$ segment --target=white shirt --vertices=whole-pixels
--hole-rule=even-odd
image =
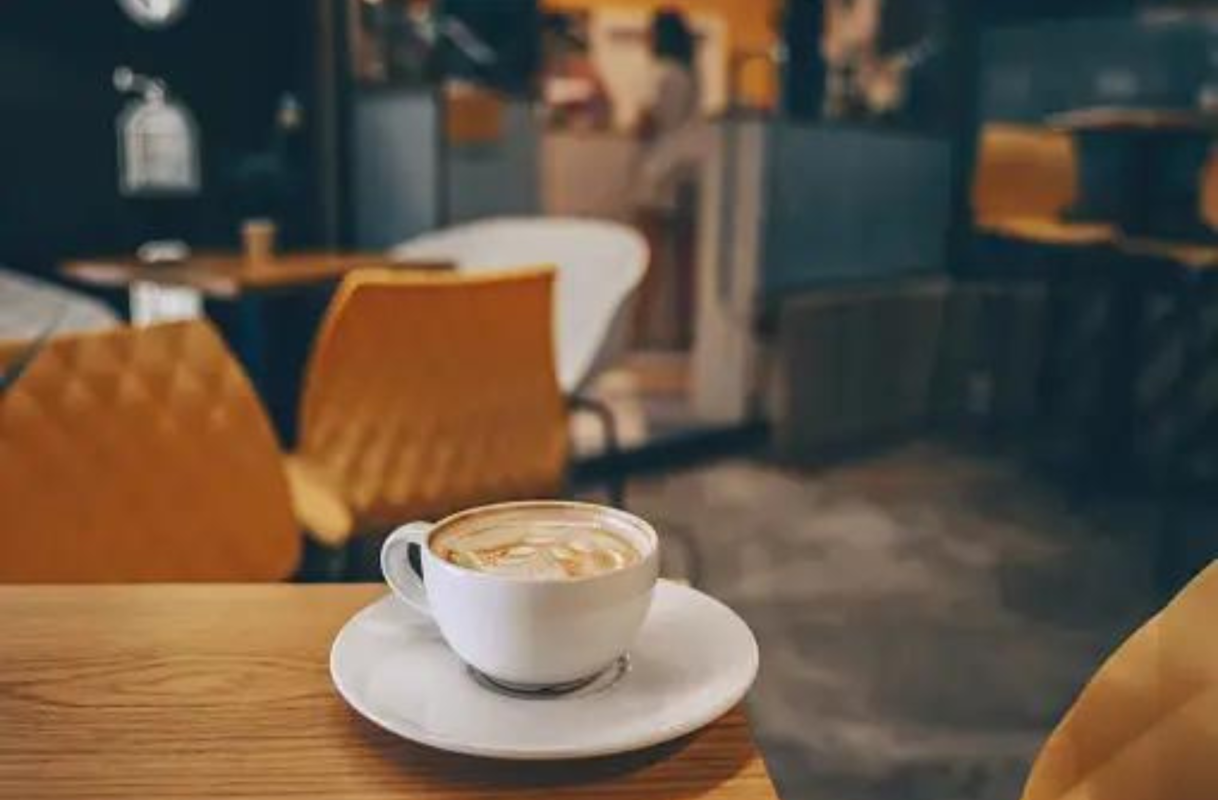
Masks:
[[[699,88],[693,70],[671,59],[662,58],[655,64],[653,83],[654,90],[651,100],[651,113],[656,125],[657,139],[676,131],[697,117],[699,109]]]

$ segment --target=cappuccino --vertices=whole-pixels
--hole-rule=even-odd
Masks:
[[[547,580],[564,580],[584,578],[611,572],[636,563],[642,558],[637,549],[623,537],[609,530],[575,522],[551,522],[521,520],[482,527],[441,531],[431,542],[431,550],[443,560],[466,569],[502,576]]]
[[[404,525],[387,537],[381,552],[381,567],[395,595],[419,613],[434,620],[446,642],[462,660],[487,678],[508,686],[539,688],[570,687],[604,671],[627,651],[647,613],[659,570],[659,541],[653,528],[640,518],[619,510],[585,503],[557,501],[527,501],[486,506],[457,513],[435,524],[419,522]]]

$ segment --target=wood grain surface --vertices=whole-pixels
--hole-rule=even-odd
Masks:
[[[391,258],[385,254],[319,251],[278,254],[265,261],[249,262],[239,253],[204,252],[194,254],[182,262],[159,265],[144,264],[133,258],[105,258],[68,261],[61,266],[64,277],[90,285],[113,287],[127,286],[140,281],[195,289],[210,297],[231,298],[248,291],[263,291],[338,280],[348,272],[360,268],[394,268],[432,270],[451,268],[452,263],[435,260],[409,261]]]
[[[736,710],[693,737],[631,756],[553,764],[497,762],[447,754],[399,740],[349,711],[330,684],[327,663],[332,638],[351,614],[383,593],[383,586],[102,586],[98,587],[0,587],[0,798],[224,798],[247,797],[424,798],[540,797],[774,799],[775,795],[763,763],[751,741],[743,711]]]

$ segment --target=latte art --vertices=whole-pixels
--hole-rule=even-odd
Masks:
[[[635,563],[640,559],[639,552],[621,536],[603,529],[574,525],[548,525],[520,523],[465,531],[453,531],[449,536],[441,535],[431,542],[431,549],[440,558],[463,568],[497,575],[545,580],[561,580],[583,578],[610,572]]]

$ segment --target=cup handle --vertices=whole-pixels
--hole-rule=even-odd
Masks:
[[[385,541],[381,550],[381,567],[385,580],[396,596],[421,613],[430,617],[431,615],[422,576],[412,568],[409,558],[409,549],[412,545],[421,548],[426,547],[426,538],[435,525],[425,522],[413,522],[398,528]]]

